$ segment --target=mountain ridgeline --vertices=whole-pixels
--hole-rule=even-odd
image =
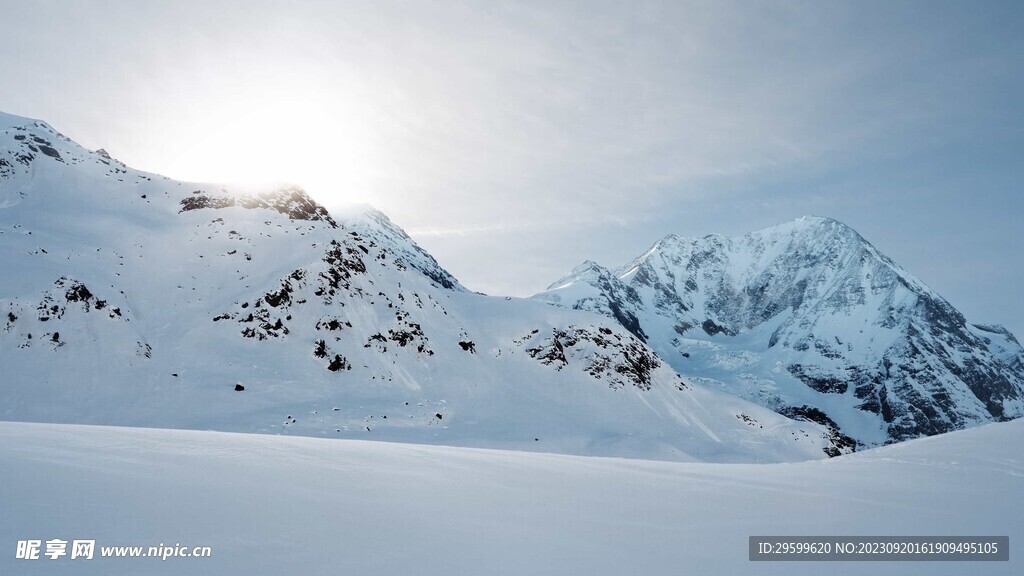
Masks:
[[[611,271],[588,261],[535,298],[559,306],[596,312],[614,319],[690,380],[703,382],[787,415],[820,423],[861,446],[874,446],[1014,418],[1024,415],[1024,351],[1011,333],[1000,326],[971,324],[948,302],[882,254],[851,228],[830,218],[808,217],[735,238],[713,235],[692,240],[669,235],[633,261]]]
[[[839,454],[852,448],[825,423],[786,416],[699,381],[685,380],[647,345],[637,327],[587,311],[560,309],[535,300],[484,296],[467,290],[382,213],[363,205],[328,211],[297,186],[256,189],[183,182],[132,169],[104,150],[88,151],[40,121],[0,114],[0,355],[0,418],[9,420],[259,432],[677,460],[736,462],[805,460]]]
[[[589,261],[531,300],[493,297],[470,292],[385,215],[365,205],[328,210],[297,186],[256,189],[178,181],[130,168],[104,150],[88,151],[40,121],[0,113],[0,366],[0,418],[8,420],[243,431],[691,461],[760,462],[804,460],[1020,416],[1024,410],[1024,352],[1011,333],[998,326],[969,324],[951,305],[877,251],[854,231],[832,219],[806,218],[739,238],[663,239],[637,260],[611,271]]]

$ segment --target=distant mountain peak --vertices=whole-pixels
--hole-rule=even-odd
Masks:
[[[788,415],[803,415],[825,423],[869,446],[1024,415],[1024,351],[1011,333],[992,325],[970,325],[952,305],[881,253],[851,227],[831,218],[807,216],[738,237],[711,235],[695,239],[667,235],[645,253],[613,271],[612,279],[583,274],[572,275],[535,297],[552,304],[604,313],[643,338],[681,374],[715,380],[724,388]]]

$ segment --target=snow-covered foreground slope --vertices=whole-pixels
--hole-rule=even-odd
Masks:
[[[681,374],[786,414],[824,424],[866,447],[1024,416],[1024,349],[1005,327],[972,324],[946,300],[880,252],[850,227],[829,218],[806,217],[739,237],[712,235],[701,238],[666,237],[629,264],[610,270],[588,261],[535,298],[560,306],[595,311],[612,318],[645,342]]]
[[[304,574],[533,575],[600,574],[1020,574],[1024,525],[1020,498],[1024,492],[1024,422],[1016,421],[918,440],[824,461],[764,465],[672,463],[386,443],[208,432],[0,422],[0,574]],[[748,535],[1009,535],[1011,562],[967,563],[750,563],[747,559]],[[210,558],[120,558],[15,560],[17,540],[94,539],[97,546],[156,546],[160,544],[212,547]]]

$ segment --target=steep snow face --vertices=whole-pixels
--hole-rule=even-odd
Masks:
[[[0,419],[252,431],[684,460],[741,461],[790,461],[836,454],[844,449],[826,426],[789,418],[679,376],[634,335],[603,316],[551,307],[535,301],[487,297],[469,292],[379,211],[356,205],[333,216],[297,187],[247,191],[209,184],[179,182],[128,168],[105,152],[85,150],[40,121],[0,117],[0,199],[0,363],[4,370]]]
[[[1024,412],[1024,352],[1011,334],[1001,327],[972,326],[949,303],[882,254],[852,229],[830,218],[808,217],[736,238],[714,235],[692,240],[669,235],[636,260],[611,272],[593,264],[581,267],[534,298],[561,306],[595,311],[617,319],[681,373],[710,383],[787,415],[812,419],[868,446],[949,431],[987,422],[1020,417]]]

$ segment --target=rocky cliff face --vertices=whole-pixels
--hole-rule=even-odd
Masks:
[[[615,319],[684,375],[698,378],[789,416],[817,421],[862,445],[869,446],[950,431],[983,423],[1019,417],[1024,413],[1024,375],[1020,344],[1002,327],[971,325],[952,305],[878,251],[851,228],[828,218],[808,217],[734,239],[715,235],[692,240],[669,235],[629,264],[610,271],[588,262],[534,298],[564,307],[596,311]]]

